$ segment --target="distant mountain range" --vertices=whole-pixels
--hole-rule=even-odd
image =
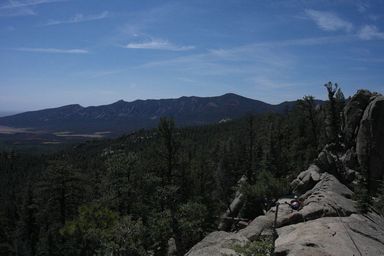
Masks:
[[[110,132],[114,134],[119,134],[132,131],[143,128],[150,128],[154,127],[158,124],[160,117],[164,116],[173,117],[179,126],[200,125],[219,122],[223,120],[238,118],[248,113],[257,113],[274,112],[281,113],[291,108],[295,102],[284,102],[277,105],[273,105],[234,94],[230,93],[224,95],[215,97],[183,97],[175,99],[145,100],[136,100],[132,102],[126,102],[122,100],[116,102],[108,105],[85,107],[76,104],[61,107],[28,112],[0,118],[0,126],[5,126],[17,128],[25,128],[52,133],[57,132],[85,133],[106,132]]]
[[[23,111],[1,111],[0,109],[0,117],[3,117],[13,115],[21,112]]]

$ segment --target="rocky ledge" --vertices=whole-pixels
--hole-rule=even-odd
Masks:
[[[349,101],[344,110],[343,117],[344,124],[343,131],[349,143],[345,145],[344,152],[337,154],[332,153],[332,145],[327,145],[308,169],[300,173],[291,184],[294,191],[301,195],[298,199],[303,202],[301,210],[295,211],[286,203],[291,199],[278,199],[279,207],[276,224],[278,237],[275,241],[275,256],[321,256],[384,255],[384,218],[373,212],[362,215],[356,210],[356,203],[353,199],[353,191],[348,187],[352,187],[355,177],[359,177],[358,166],[363,162],[368,162],[370,175],[373,179],[384,179],[384,97],[375,93],[361,90]],[[186,255],[191,256],[205,256],[238,255],[233,249],[234,245],[242,245],[256,240],[271,230],[275,215],[275,208],[273,208],[264,215],[257,217],[246,227],[236,233],[218,231],[210,234],[192,248]]]

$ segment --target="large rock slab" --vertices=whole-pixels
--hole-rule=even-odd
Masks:
[[[299,193],[301,193],[310,189],[320,180],[320,168],[316,165],[312,164],[307,170],[302,172],[298,175],[296,179],[291,182],[291,186],[293,190]]]
[[[359,255],[348,233],[353,233],[351,238],[360,240],[357,244],[363,255],[384,255],[384,219],[372,214],[367,217],[356,214],[355,202],[351,199],[353,194],[351,190],[340,182],[332,175],[328,173],[319,173],[319,180],[313,187],[299,198],[302,202],[303,208],[297,211],[292,210],[288,204],[291,199],[285,198],[279,200],[279,208],[277,218],[277,224],[279,237],[276,241],[276,255],[314,256],[319,255]],[[244,244],[250,241],[254,241],[264,234],[270,232],[273,226],[276,208],[272,208],[267,214],[256,218],[245,228],[236,233],[218,232],[213,232],[192,248],[186,255],[191,256],[204,255],[208,256],[237,255],[231,248],[236,244]]]
[[[372,93],[367,90],[359,90],[351,99],[344,108],[343,113],[343,130],[346,143],[348,143],[347,147],[354,145],[355,139],[361,119],[365,109],[367,106],[372,95]]]
[[[275,243],[276,247],[275,252],[277,256],[322,256],[329,255],[327,256],[378,255],[384,255],[384,226],[380,227],[374,219],[380,220],[379,216],[371,215],[367,217],[355,214],[348,217],[327,217],[284,227],[278,229],[278,238]]]
[[[249,240],[240,234],[224,232],[225,231],[218,231],[216,232],[212,232],[201,241],[189,250],[186,256],[221,256],[225,255],[229,256],[234,255],[238,255],[232,248],[236,245],[245,245]]]
[[[303,217],[304,220],[308,220],[315,219],[327,216],[347,216],[353,213],[357,212],[355,206],[356,202],[351,199],[353,194],[353,192],[349,188],[342,184],[332,175],[327,173],[323,173],[319,182],[310,190],[300,197],[304,201],[303,204],[304,206],[299,212]]]
[[[298,211],[292,210],[287,203],[291,202],[291,199],[280,199],[277,220],[277,227],[284,226],[327,216],[347,216],[356,212],[355,203],[351,198],[353,193],[349,188],[339,182],[333,175],[326,173],[318,174],[318,181],[313,188],[300,197],[303,202],[303,207]],[[241,235],[252,241],[256,240],[265,230],[272,228],[275,215],[275,208],[272,208],[266,215],[258,217],[249,224],[246,228],[239,231]]]
[[[384,107],[384,96],[375,96],[371,101],[365,110],[360,123],[360,127],[356,139],[356,151],[359,163],[363,167],[368,168],[371,184],[375,184],[375,181],[383,178],[384,170]]]

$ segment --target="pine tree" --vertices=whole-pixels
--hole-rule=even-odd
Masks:
[[[299,101],[299,103],[302,107],[305,113],[306,118],[309,120],[310,127],[312,138],[312,143],[315,148],[318,148],[318,142],[319,144],[318,137],[319,137],[318,132],[318,124],[316,115],[315,102],[314,97],[309,95],[310,96],[304,96],[302,100]]]
[[[37,221],[37,217],[38,207],[34,193],[33,186],[30,182],[28,182],[20,214],[20,220],[18,224],[17,231],[17,235],[20,247],[19,251],[21,251],[23,255],[28,255],[32,256],[36,255],[37,245],[39,233],[39,226]]]
[[[86,192],[88,185],[85,178],[82,174],[80,170],[73,168],[71,164],[64,160],[53,160],[48,167],[45,174],[37,184],[36,190],[37,196],[36,200],[40,209],[38,218],[42,228],[40,235],[39,254],[46,255],[65,255],[65,240],[58,232],[77,212],[77,208],[84,200],[84,196]]]
[[[106,163],[107,169],[104,185],[106,194],[105,198],[106,202],[116,209],[120,214],[125,215],[129,214],[135,197],[135,191],[134,187],[135,175],[136,175],[135,170],[136,163],[138,159],[135,153],[130,152],[129,154],[123,153],[118,153],[113,155],[108,159]]]
[[[162,187],[165,194],[165,209],[169,210],[170,214],[170,224],[174,237],[176,244],[177,251],[178,255],[184,255],[184,247],[182,239],[182,235],[177,217],[177,205],[181,202],[177,191],[181,188],[177,182],[177,176],[176,169],[178,166],[178,157],[179,149],[180,145],[176,139],[176,131],[175,124],[173,119],[165,118],[161,118],[158,129],[159,134],[161,142],[161,151],[158,152],[163,161],[163,168],[161,173]]]
[[[343,94],[337,83],[333,84],[329,82],[323,86],[327,87],[326,88],[328,93],[328,101],[329,99],[328,108],[328,112],[326,120],[326,128],[328,139],[328,143],[335,143],[337,148],[341,147],[340,146],[341,126],[341,112],[345,103],[345,99]]]

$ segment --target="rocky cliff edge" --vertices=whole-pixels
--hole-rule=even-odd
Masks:
[[[359,169],[363,164],[368,165],[369,175],[372,185],[379,179],[383,179],[384,171],[384,96],[361,89],[351,99],[345,107],[343,113],[343,130],[346,141],[342,154],[332,154],[332,145],[327,145],[308,169],[300,173],[291,184],[292,188],[299,194],[303,206],[299,211],[292,210],[288,203],[291,199],[279,199],[279,208],[277,218],[276,229],[278,237],[275,241],[275,256],[317,256],[384,255],[384,218],[373,211],[363,215],[356,210],[356,203],[353,199],[353,192],[350,188],[359,175]],[[236,233],[218,231],[210,234],[192,248],[186,255],[191,256],[205,256],[238,255],[234,250],[234,245],[244,245],[249,242],[254,241],[270,231],[274,221],[276,208],[273,208],[264,215],[257,217],[246,227]]]

